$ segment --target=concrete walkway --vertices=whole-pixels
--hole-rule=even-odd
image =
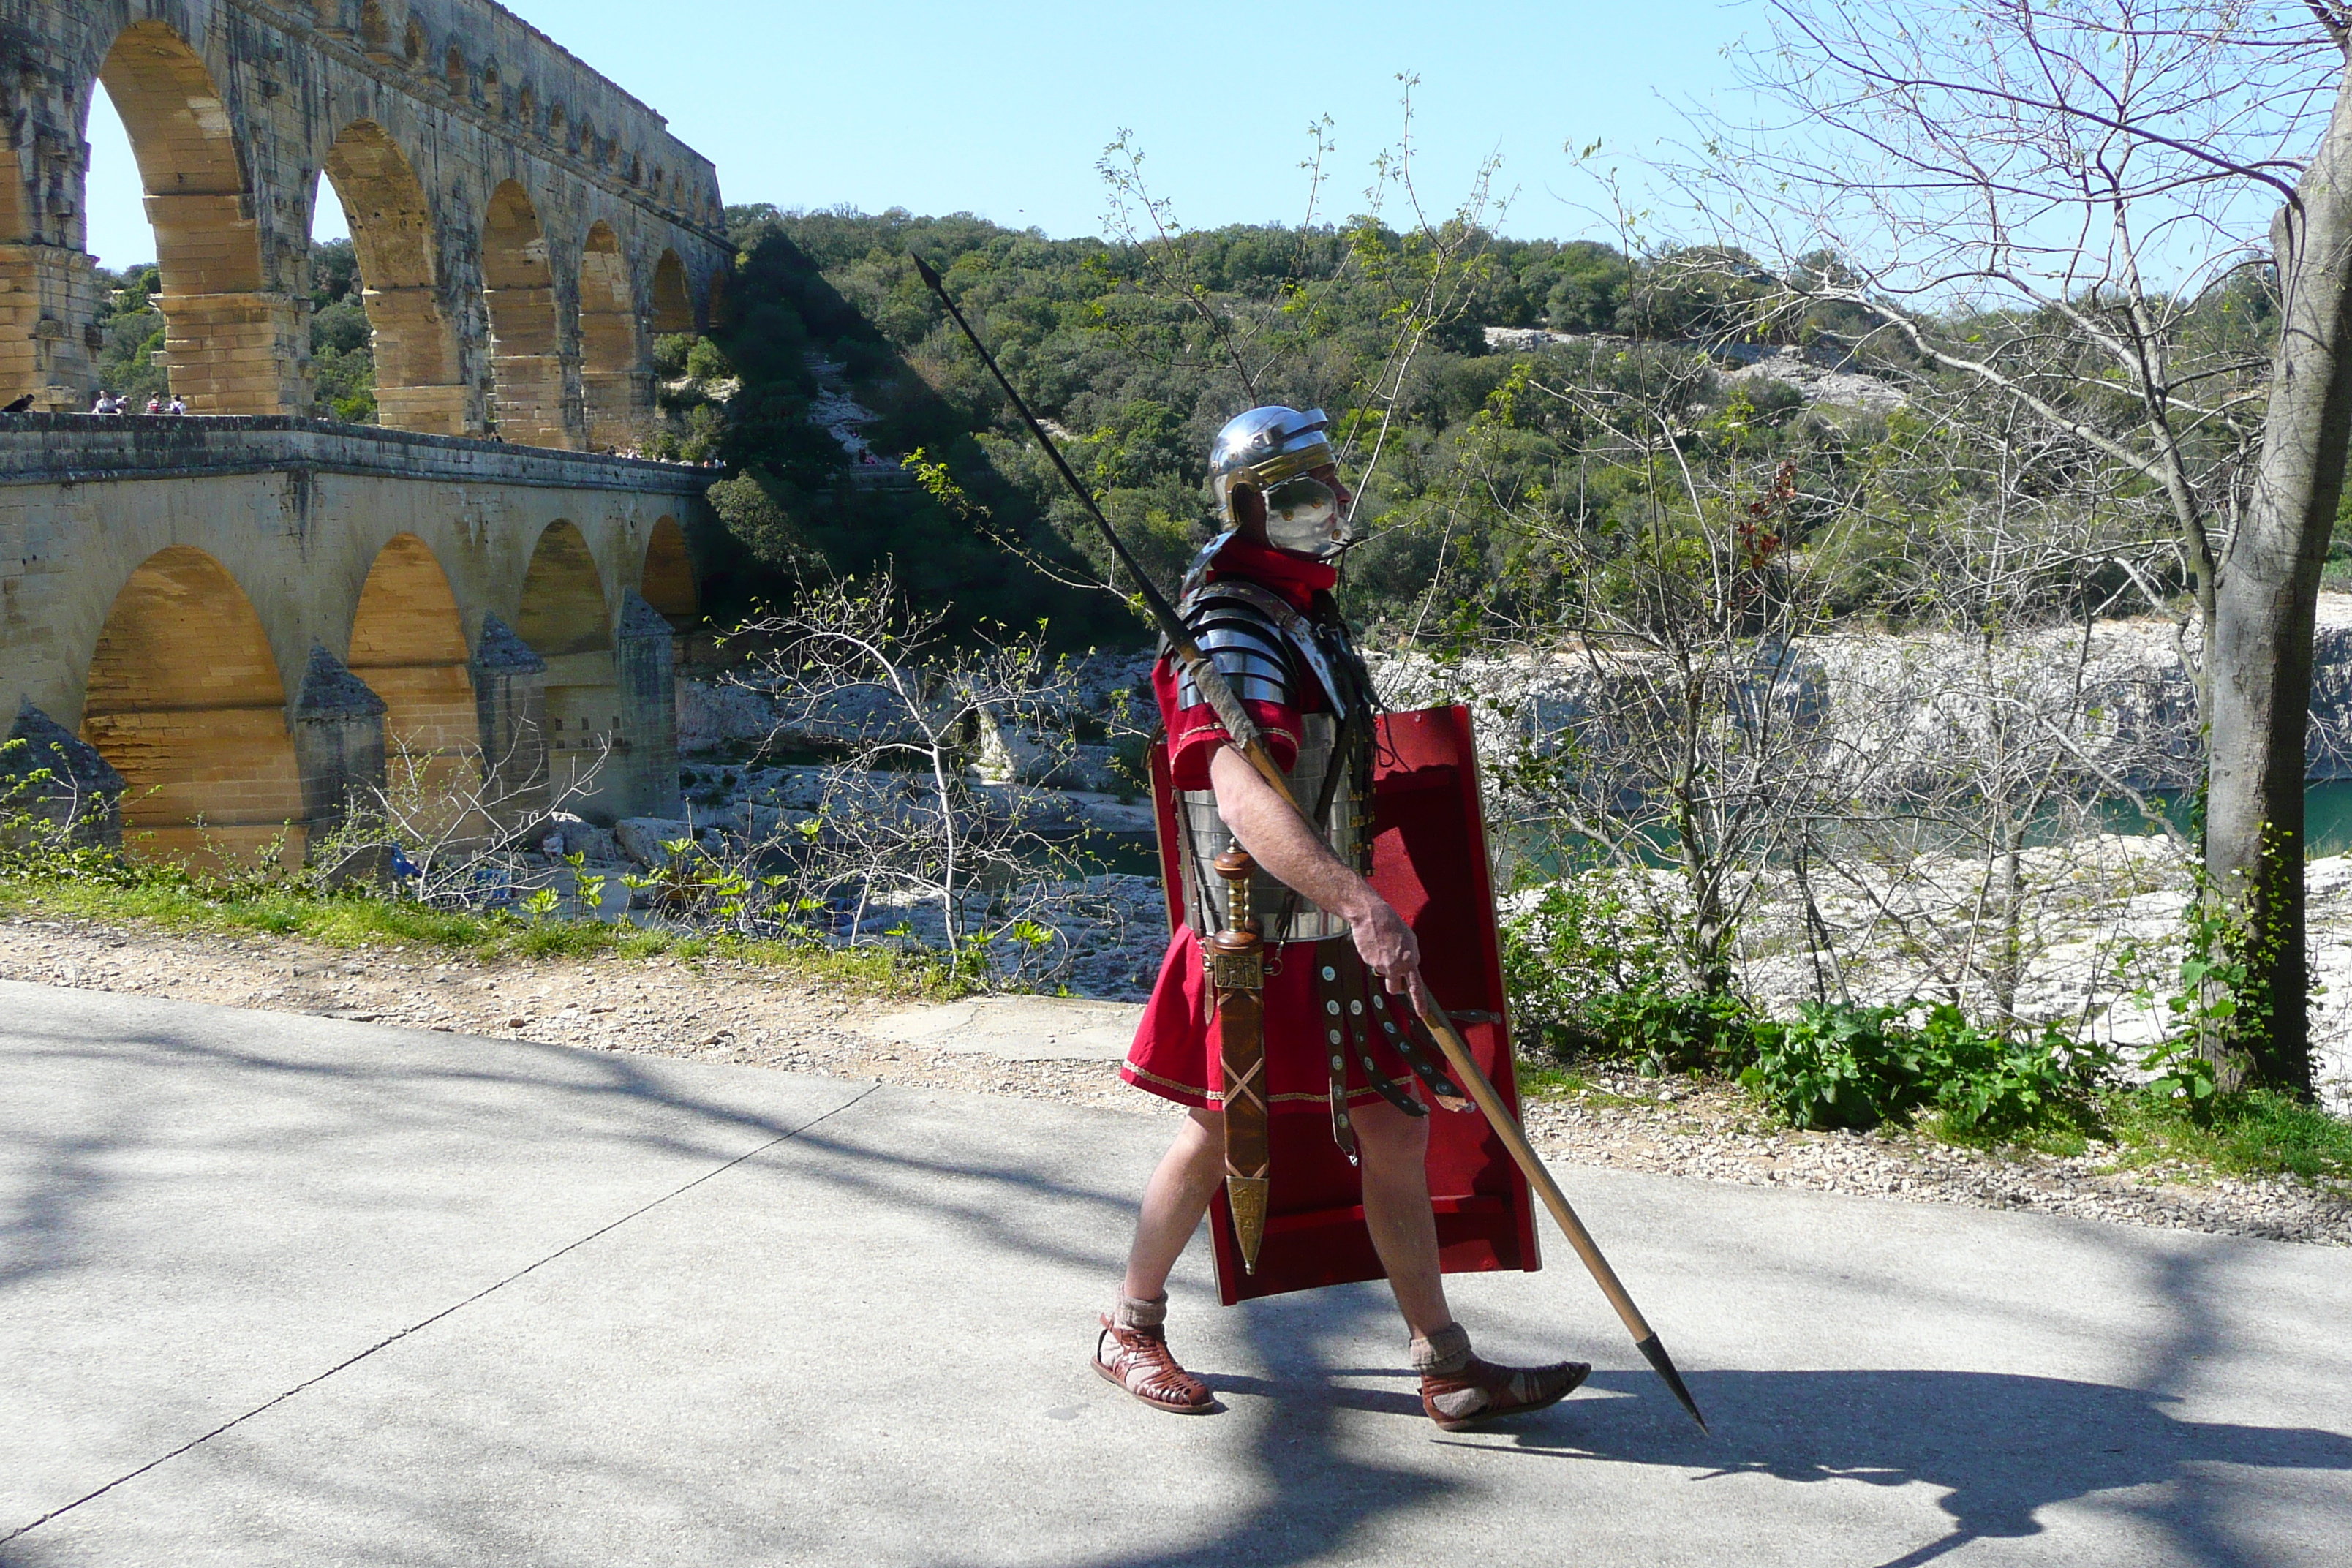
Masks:
[[[1494,1431],[1445,1438],[1418,1416],[1391,1310],[1372,1287],[1217,1310],[1199,1246],[1178,1283],[1177,1343],[1232,1406],[1210,1420],[1168,1418],[1125,1400],[1085,1367],[1090,1323],[1116,1273],[1131,1201],[1169,1121],[8,984],[0,994],[0,1564],[2341,1564],[2352,1535],[2352,1253],[1571,1169],[1566,1184],[1684,1365],[1717,1430],[1702,1439],[1654,1383],[1555,1236],[1545,1273],[1459,1281],[1462,1314],[1492,1353],[1581,1355],[1602,1369],[1570,1405]]]
[[[1144,1009],[1141,1005],[1043,996],[992,996],[890,1012],[860,1024],[860,1031],[877,1039],[992,1055],[1010,1060],[1032,1061],[1065,1059],[1122,1060],[1127,1056]]]

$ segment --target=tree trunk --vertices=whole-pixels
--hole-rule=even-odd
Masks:
[[[2344,485],[2347,437],[2352,435],[2352,73],[2340,85],[2328,128],[2297,187],[2298,201],[2281,212],[2272,231],[2284,308],[2260,460],[2245,515],[2223,561],[2210,666],[2213,689],[2205,863],[2211,891],[2232,918],[2227,957],[2248,967],[2234,1016],[2202,1046],[2230,1088],[2243,1083],[2311,1093],[2304,874],[2305,745],[2318,583]]]

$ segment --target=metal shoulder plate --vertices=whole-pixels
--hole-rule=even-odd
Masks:
[[[1183,612],[1188,626],[1193,626],[1192,605],[1219,602],[1233,606],[1234,612],[1255,611],[1256,622],[1275,632],[1317,678],[1336,715],[1343,720],[1349,716],[1349,689],[1339,683],[1312,626],[1289,602],[1269,590],[1244,580],[1227,578],[1207,585],[1187,601]],[[1207,637],[1195,628],[1205,652],[1209,647]]]
[[[1292,642],[1259,604],[1229,591],[1237,584],[1219,583],[1201,590],[1185,600],[1178,611],[1187,628],[1239,699],[1287,706],[1295,705],[1297,686]],[[1179,668],[1179,700],[1183,707],[1197,706],[1205,700],[1188,673]]]

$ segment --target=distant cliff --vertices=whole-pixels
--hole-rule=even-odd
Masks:
[[[2054,725],[2079,745],[2081,774],[2140,790],[2194,788],[2202,772],[2202,744],[2180,629],[2167,622],[2137,620],[2095,623],[2086,649],[2081,627],[2053,628],[1987,649],[1980,640],[1950,634],[1905,636],[1852,631],[1805,640],[1788,649],[1757,648],[1732,676],[1749,709],[1771,711],[1818,752],[1831,747],[1881,782],[1951,773],[1998,733],[2047,737]],[[1623,742],[1648,720],[1669,667],[1651,654],[1580,646],[1446,663],[1418,655],[1391,656],[1376,662],[1383,692],[1393,708],[1464,700],[1481,710],[1481,737],[1497,758],[1521,747],[1549,752],[1572,737],[1589,752]],[[2352,595],[2325,595],[2319,605],[2307,769],[2313,782],[2352,781]]]

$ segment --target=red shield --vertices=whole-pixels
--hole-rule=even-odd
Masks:
[[[1492,884],[1469,712],[1463,707],[1386,715],[1380,721],[1371,882],[1413,928],[1422,946],[1424,977],[1448,1011],[1507,1017]],[[1272,1117],[1272,1188],[1265,1243],[1255,1273],[1244,1273],[1223,1191],[1214,1200],[1212,1227],[1221,1293],[1225,1303],[1385,1276],[1364,1223],[1359,1179],[1319,1115]],[[1539,1268],[1532,1202],[1525,1179],[1481,1115],[1433,1110],[1428,1175],[1445,1273]],[[1516,1116],[1517,1105],[1507,1021],[1461,1026],[1472,1051]],[[1163,758],[1155,755],[1163,868],[1171,890],[1181,885],[1173,856],[1176,839]]]

